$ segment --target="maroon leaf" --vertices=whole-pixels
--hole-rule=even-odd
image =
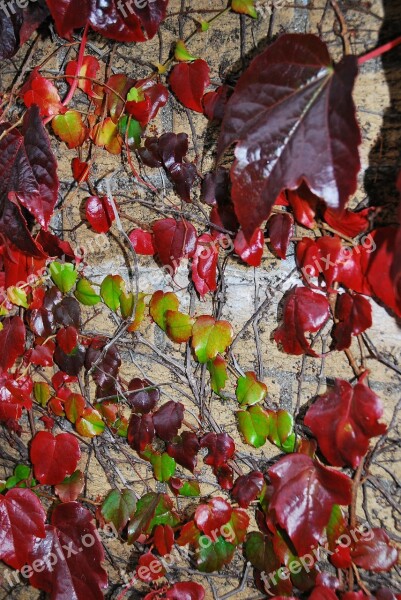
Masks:
[[[232,490],[232,496],[242,508],[247,508],[251,502],[255,500],[259,496],[264,484],[264,478],[262,473],[258,471],[253,471],[248,474],[238,477]]]
[[[92,228],[98,233],[107,233],[112,225],[112,224],[115,219],[114,209],[110,201],[107,196],[102,197],[92,196],[86,200],[85,211],[86,217]]]
[[[200,441],[201,447],[206,447],[209,451],[208,455],[205,457],[204,462],[216,468],[222,467],[226,465],[228,459],[232,458],[235,452],[235,444],[233,439],[226,433],[221,433],[217,434],[212,432],[203,436]]]
[[[188,108],[201,113],[203,112],[202,101],[204,93],[210,82],[209,73],[210,73],[208,64],[203,59],[198,59],[192,62],[183,62],[174,66],[170,74],[169,81],[172,90],[182,104]]]
[[[154,535],[154,543],[157,550],[161,556],[169,555],[171,551],[174,544],[174,531],[170,525],[159,525],[155,528]]]
[[[26,489],[15,488],[10,490],[4,495],[0,495],[0,559],[15,569],[20,569],[28,562],[29,554],[35,542],[45,537],[45,524],[46,514],[38,498],[33,491]]]
[[[57,334],[56,338],[59,345],[65,354],[71,354],[76,347],[78,343],[78,332],[76,328],[72,326],[68,326],[68,327],[60,329]]]
[[[213,540],[216,538],[216,530],[218,536],[220,528],[230,520],[232,513],[232,507],[222,498],[218,497],[214,497],[206,504],[202,504],[197,507],[194,518],[196,524],[198,528]]]
[[[293,233],[293,226],[294,222],[292,216],[288,213],[283,213],[279,214],[276,214],[271,217],[268,222],[268,235],[270,239],[270,244],[276,254],[279,258],[285,259],[290,239]]]
[[[188,469],[193,473],[197,463],[197,457],[200,447],[200,445],[197,437],[194,432],[184,431],[181,435],[173,438],[171,442],[167,446],[167,451],[170,456],[175,459],[177,463]]]
[[[139,416],[132,412],[128,427],[128,444],[139,453],[143,452],[148,445],[152,443],[155,435],[155,429],[152,415],[147,414]]]
[[[0,332],[0,346],[2,350],[0,357],[0,373],[6,371],[13,366],[18,356],[20,356],[24,353],[25,347],[25,327],[22,319],[18,316],[13,316],[15,317],[5,319],[3,322],[3,328]]]
[[[280,526],[286,530],[292,541],[299,556],[305,554],[321,540],[323,531],[327,524],[334,504],[350,505],[352,497],[352,481],[345,474],[326,468],[306,455],[298,454],[293,454],[280,459],[268,472],[274,489],[269,507],[273,512]]]
[[[161,406],[153,416],[154,426],[158,437],[167,442],[177,435],[178,431],[181,427],[184,416],[184,405],[181,403],[173,401],[169,401]]]
[[[92,376],[98,387],[97,392],[99,394],[110,395],[116,391],[116,381],[121,363],[121,358],[116,345],[109,346],[105,353],[103,349],[106,343],[102,340],[96,338],[91,344],[87,350],[85,358],[85,366],[86,370],[93,369]]]
[[[310,407],[305,417],[305,424],[312,430],[325,457],[334,466],[340,466],[349,465],[356,468],[368,449],[370,438],[380,435],[385,432],[387,428],[385,424],[378,421],[383,416],[383,407],[380,399],[375,393],[362,383],[357,383],[353,388],[347,381],[336,379],[334,387],[330,392],[318,398],[316,402]]]
[[[41,431],[36,434],[31,443],[30,454],[31,461],[34,466],[34,471],[35,477],[40,483],[48,485],[55,485],[60,483],[64,480],[66,476],[71,474],[76,470],[77,464],[81,454],[78,441],[72,434],[66,433],[62,433],[54,436],[49,432],[45,431]]]
[[[355,544],[351,551],[352,561],[358,566],[367,570],[377,572],[388,571],[397,563],[398,557],[398,550],[390,544],[390,538],[384,530],[379,528],[374,528],[369,532],[372,539],[360,538]]]
[[[356,188],[356,177],[360,166],[358,147],[361,140],[352,98],[352,90],[357,71],[357,57],[347,56],[337,65],[333,65],[326,46],[317,36],[301,34],[288,34],[282,36],[254,59],[239,81],[226,107],[219,143],[219,154],[236,141],[235,159],[231,172],[233,185],[232,196],[237,216],[248,239],[269,214],[278,195],[285,188],[295,190],[305,180],[312,192],[322,199],[332,209],[342,209]]]
[[[165,16],[168,0],[155,0],[141,4],[141,8],[134,2],[128,4],[120,3],[116,0],[112,0],[103,6],[87,0],[48,0],[47,4],[55,21],[57,30],[60,36],[70,39],[72,30],[85,26],[87,21],[94,30],[106,37],[123,42],[137,42],[152,38],[156,33],[161,22]]]
[[[77,376],[81,369],[84,364],[85,358],[85,351],[82,346],[78,346],[69,354],[65,353],[60,346],[57,346],[54,352],[53,358],[55,362],[60,369],[66,373],[71,376]]]
[[[234,247],[235,251],[241,258],[245,262],[250,265],[255,267],[260,266],[263,253],[264,241],[264,235],[262,230],[258,228],[253,233],[248,242],[242,229],[237,234],[234,241]]]
[[[12,57],[16,52],[19,46],[19,35],[22,22],[22,12],[20,8],[13,6],[13,12],[7,14],[5,10],[0,11],[0,60],[3,60]]]
[[[209,234],[204,234],[198,237],[195,253],[193,257],[192,268],[192,279],[196,289],[201,296],[214,291],[217,289],[217,283],[216,278],[218,258],[218,249],[214,240]]]
[[[338,297],[336,305],[336,317],[340,322],[335,325],[332,335],[335,342],[334,346],[336,350],[343,350],[350,347],[351,343],[351,336],[356,336],[362,333],[367,329],[372,326],[372,308],[370,302],[361,295],[348,293],[344,293]]]
[[[160,392],[158,388],[143,390],[143,388],[151,387],[152,383],[145,379],[143,381],[139,378],[133,378],[128,385],[128,390],[132,393],[127,393],[127,400],[134,411],[142,414],[149,413],[155,406],[160,397]]]
[[[303,287],[297,287],[290,291],[285,300],[283,312],[283,325],[277,329],[274,335],[275,341],[281,344],[285,352],[296,355],[305,354],[313,356],[318,356],[311,347],[305,336],[306,332],[315,332],[319,331],[329,318],[329,304],[325,296]]]
[[[168,266],[172,269],[172,273],[175,273],[182,257],[192,257],[195,251],[197,238],[196,230],[192,224],[184,219],[177,221],[171,218],[167,218],[156,221],[153,225],[154,243],[158,255],[164,267]]]
[[[102,600],[103,596],[102,589],[107,587],[107,574],[102,565],[104,558],[104,550],[93,522],[92,514],[80,504],[76,502],[68,502],[56,506],[52,513],[51,524],[46,526],[46,538],[37,540],[29,556],[29,565],[36,564],[44,565],[43,569],[32,570],[30,582],[33,586],[50,594],[51,600],[70,600],[74,598],[84,598],[88,600]]]

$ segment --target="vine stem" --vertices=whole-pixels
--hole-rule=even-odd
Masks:
[[[78,77],[82,66],[86,46],[88,30],[89,26],[87,22],[82,37],[77,60],[76,78],[74,78],[69,91],[62,103],[66,107],[71,100],[75,92],[78,85],[79,79]]]
[[[377,48],[358,58],[358,66],[362,65],[366,62],[382,55],[396,47],[401,44],[401,35],[395,39]]]

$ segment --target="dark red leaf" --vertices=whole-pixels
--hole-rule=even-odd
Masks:
[[[51,600],[70,600],[74,598],[84,598],[88,600],[103,600],[102,589],[107,587],[107,574],[102,565],[104,558],[104,551],[90,511],[77,502],[68,502],[56,506],[52,513],[50,525],[46,525],[46,536],[43,540],[38,539],[29,555],[28,565],[38,564],[44,565],[44,569],[33,570],[30,580],[31,585],[50,594]]]
[[[334,388],[325,395],[318,397],[317,401],[310,407],[305,417],[305,424],[312,430],[325,457],[333,466],[340,466],[349,465],[356,468],[368,449],[370,438],[380,435],[385,432],[387,428],[385,424],[378,421],[383,416],[383,407],[381,401],[375,393],[362,383],[358,383],[353,387],[344,380],[336,379]]]
[[[280,258],[285,259],[286,257],[289,242],[293,232],[293,228],[294,222],[292,216],[288,213],[282,213],[280,214],[276,214],[271,217],[268,222],[268,236],[270,239],[270,243],[276,255]]]
[[[226,465],[228,459],[232,458],[235,452],[235,444],[233,439],[226,433],[221,433],[217,434],[212,432],[203,436],[200,441],[201,447],[206,447],[209,452],[204,461],[205,463],[214,467],[215,469]]]
[[[16,52],[19,46],[19,35],[22,22],[22,12],[20,8],[13,6],[14,12],[4,11],[5,10],[0,11],[0,60],[3,60],[12,57]]]
[[[337,350],[343,350],[350,347],[351,343],[351,336],[356,336],[362,333],[372,326],[372,308],[370,302],[362,296],[358,294],[344,293],[338,297],[336,305],[336,317],[340,322],[335,325],[332,335],[335,342],[334,348]]]
[[[214,497],[206,504],[201,504],[196,508],[194,519],[198,529],[205,533],[210,539],[215,540],[217,536],[218,538],[221,527],[229,521],[233,512],[231,506],[222,498],[218,497]]]
[[[170,525],[158,525],[154,531],[154,543],[157,550],[161,556],[169,555],[174,545],[174,531]]]
[[[156,433],[161,439],[167,442],[177,435],[178,431],[181,427],[184,416],[184,406],[181,402],[169,401],[161,406],[154,414],[153,417],[154,425]]]
[[[2,350],[0,354],[0,373],[8,370],[13,366],[17,358],[23,354],[25,349],[25,327],[22,319],[18,316],[5,319],[2,323],[4,328],[0,331],[0,347]]]
[[[169,77],[169,82],[172,90],[182,104],[188,108],[201,113],[203,112],[202,101],[204,93],[210,82],[209,74],[210,72],[208,64],[203,59],[198,59],[192,62],[183,62],[174,66]]]
[[[344,474],[324,467],[304,454],[293,454],[280,459],[268,472],[274,489],[269,507],[273,512],[280,526],[286,530],[292,541],[300,557],[318,544],[322,537],[323,531],[327,524],[334,504],[350,505],[352,497],[352,480]]]
[[[390,538],[384,530],[379,528],[375,528],[370,531],[372,539],[368,539],[361,537],[355,544],[351,551],[352,561],[358,566],[366,570],[377,572],[388,571],[397,563],[399,553],[397,549],[390,544]]]
[[[194,432],[184,431],[181,435],[173,438],[171,442],[167,446],[167,451],[170,456],[175,459],[177,463],[193,472],[197,463],[197,457],[200,447],[200,445],[197,437]]]
[[[54,352],[53,358],[55,362],[60,369],[66,373],[71,376],[77,376],[84,364],[85,358],[85,350],[82,346],[78,346],[69,354],[65,353],[60,346],[57,346]]]
[[[153,225],[154,243],[158,256],[164,267],[170,267],[172,270],[172,274],[175,274],[182,258],[185,257],[192,257],[195,251],[197,238],[196,230],[192,224],[184,219],[177,221],[171,218],[166,218],[156,221]]]
[[[78,332],[76,328],[71,326],[60,329],[57,334],[56,338],[58,343],[61,348],[66,354],[70,354],[76,347],[78,343]]]
[[[138,254],[143,255],[149,255],[153,256],[156,252],[153,241],[153,233],[140,229],[135,229],[130,232],[129,237],[133,247]]]
[[[259,496],[264,484],[264,479],[263,474],[259,471],[251,471],[249,474],[238,477],[232,490],[232,496],[242,508],[247,508],[251,502],[255,500]]]
[[[195,253],[193,257],[192,268],[192,279],[196,289],[201,296],[214,291],[217,289],[217,281],[216,281],[218,257],[218,249],[216,244],[212,237],[208,234],[204,234],[198,237]]]
[[[107,233],[115,219],[114,209],[110,201],[107,196],[102,197],[92,196],[87,199],[85,209],[86,217],[92,228],[98,233]]]
[[[274,334],[274,338],[277,343],[281,344],[285,352],[296,355],[305,354],[313,356],[318,356],[311,347],[305,336],[306,332],[310,332],[314,333],[320,330],[329,318],[329,304],[325,296],[303,287],[292,288],[286,297],[283,312],[283,325],[278,328]]]
[[[144,451],[147,446],[152,443],[155,435],[155,430],[152,415],[148,414],[139,416],[132,412],[128,427],[128,444],[139,453]]]
[[[85,358],[85,368],[88,370],[92,369],[92,376],[98,387],[97,392],[106,395],[112,395],[116,390],[116,381],[121,363],[121,358],[116,345],[109,346],[106,352],[102,351],[106,343],[102,340],[97,339],[92,341],[91,345],[88,347]]]
[[[237,216],[248,239],[268,216],[277,197],[283,189],[297,189],[304,179],[312,192],[325,201],[328,207],[338,210],[344,207],[350,195],[355,191],[360,163],[357,149],[361,139],[352,98],[352,90],[357,71],[357,58],[348,55],[337,65],[333,65],[326,46],[316,35],[288,34],[282,36],[254,59],[239,81],[227,105],[222,126],[218,152],[219,157],[227,147],[236,142],[235,154],[236,158],[231,171],[233,185],[232,196]]]
[[[151,387],[151,382],[147,380],[142,380],[139,378],[133,378],[130,382],[128,386],[129,393],[126,394],[127,399],[134,412],[137,412],[143,414],[148,413],[153,410],[160,397],[160,392],[158,388],[143,390],[143,388]]]
[[[304,182],[295,190],[287,190],[284,195],[286,198],[293,211],[295,220],[300,224],[307,228],[313,229],[316,226],[315,217],[318,206],[321,202],[318,197],[311,192],[306,184]],[[280,194],[279,198],[283,199],[283,194]]]
[[[35,477],[40,483],[48,485],[55,485],[61,483],[67,475],[71,474],[76,470],[77,464],[81,454],[77,438],[71,434],[67,433],[62,433],[54,436],[49,432],[41,431],[36,434],[31,443],[30,454],[31,461],[34,467],[34,471]]]
[[[4,495],[0,495],[0,559],[15,569],[20,569],[27,563],[29,563],[29,554],[33,547],[40,539],[45,537],[45,525],[46,513],[38,498],[34,492],[28,489],[15,488],[10,490]]]
[[[242,229],[237,234],[234,241],[234,247],[235,251],[243,261],[250,265],[255,267],[260,266],[263,253],[264,241],[264,235],[262,230],[258,228],[253,232],[248,242]]]
[[[206,93],[202,99],[203,111],[206,117],[211,121],[221,122],[223,120],[226,104],[233,91],[231,87],[227,85],[223,85],[218,87],[215,91]]]

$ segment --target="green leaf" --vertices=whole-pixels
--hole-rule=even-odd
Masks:
[[[270,426],[270,422],[269,413],[257,405],[249,407],[246,411],[238,411],[237,414],[239,429],[248,444],[258,448],[264,445],[269,434]]]
[[[197,59],[197,57],[190,54],[183,40],[180,40],[176,43],[175,48],[175,59],[178,61],[184,62],[193,61]]]
[[[245,376],[240,376],[237,382],[236,396],[241,406],[252,405],[263,401],[267,393],[267,386],[263,383],[258,381],[255,373],[250,371],[245,373]]]
[[[52,127],[54,131],[68,146],[71,149],[81,145],[85,141],[87,134],[87,129],[82,120],[82,116],[77,110],[69,110],[64,114],[56,115],[52,120]]]
[[[136,87],[134,86],[128,92],[126,100],[128,101],[137,102],[141,102],[145,100],[145,96],[143,91],[140,87]]]
[[[90,282],[86,278],[81,278],[78,282],[74,294],[78,301],[82,304],[88,306],[92,306],[97,304],[101,301],[101,297],[95,292]]]
[[[264,535],[260,532],[250,532],[247,537],[244,548],[244,552],[246,557],[251,563],[254,568],[262,572],[271,573],[282,565],[276,555],[271,538]]]
[[[194,321],[189,315],[178,311],[167,310],[165,314],[166,332],[169,338],[174,342],[179,343],[183,343],[188,341],[192,334],[192,329]]]
[[[29,478],[31,471],[30,467],[23,465],[17,465],[14,470],[14,475],[8,478],[5,484],[5,489],[10,489],[16,486],[21,482]],[[22,486],[25,487],[27,486]]]
[[[157,453],[153,453],[150,457],[150,461],[153,467],[155,477],[158,481],[163,482],[167,482],[173,475],[175,471],[176,467],[176,461],[165,452],[161,454]]]
[[[206,363],[210,360],[214,360],[219,353],[223,353],[231,343],[233,338],[233,331],[231,325],[226,321],[216,321],[212,316],[203,315],[196,320],[192,332],[192,346],[195,352],[196,357],[200,363]]]
[[[50,385],[45,382],[34,382],[34,397],[37,402],[43,407],[45,407],[50,399],[51,395]]]
[[[200,488],[199,484],[197,480],[191,480],[183,482],[183,485],[179,491],[179,495],[186,497],[195,497],[200,496]]]
[[[166,323],[166,313],[168,310],[173,311],[177,311],[179,307],[179,301],[176,295],[171,292],[164,293],[163,291],[159,290],[153,294],[149,304],[149,313],[152,318],[163,331],[166,331],[167,324]]]
[[[202,535],[199,539],[199,547],[197,565],[198,571],[210,573],[214,571],[218,571],[225,565],[231,562],[235,551],[235,546],[229,542],[223,537],[220,535],[214,543],[208,536]]]
[[[139,122],[131,117],[124,115],[119,119],[118,126],[120,134],[125,141],[126,137],[129,148],[139,148],[141,144],[141,137],[143,130]]]
[[[134,515],[137,503],[135,493],[131,490],[127,489],[119,490],[116,489],[109,492],[101,507],[101,514],[107,523],[113,523],[113,524],[119,533]]]
[[[173,505],[171,500],[167,494],[153,492],[149,492],[138,500],[135,514],[128,526],[128,543],[132,544],[139,538],[142,533],[148,536],[156,525],[169,525],[174,528],[180,521],[178,516],[173,509]]]
[[[241,14],[245,14],[254,18],[258,18],[258,14],[255,7],[255,0],[232,0],[231,5],[232,10],[236,12]]]
[[[101,296],[107,307],[111,309],[115,313],[120,306],[120,298],[123,292],[125,293],[125,283],[120,275],[108,275],[103,281],[101,285],[100,292]]]
[[[270,429],[268,437],[271,442],[284,451],[291,454],[294,450],[296,437],[294,431],[294,421],[291,414],[284,410],[281,409],[276,412],[269,410],[270,420]]]
[[[226,382],[228,378],[227,369],[227,364],[223,357],[218,355],[213,361],[208,361],[207,365],[211,378],[211,387],[213,391],[217,394],[225,387]]]
[[[22,289],[15,286],[11,286],[7,288],[7,296],[9,300],[12,304],[26,308],[28,308],[27,296],[26,292]]]
[[[93,437],[102,434],[105,428],[105,424],[99,412],[91,408],[86,408],[83,412],[77,419],[75,424],[77,432],[81,435],[85,437]]]
[[[73,264],[69,263],[62,263],[55,261],[49,264],[49,268],[52,280],[62,293],[68,293],[73,287],[77,279],[78,274]]]

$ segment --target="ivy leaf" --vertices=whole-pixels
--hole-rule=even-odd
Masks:
[[[387,428],[385,424],[379,421],[383,414],[383,406],[381,401],[375,393],[362,383],[357,383],[353,388],[346,380],[336,379],[334,388],[326,394],[318,397],[317,401],[310,407],[305,417],[305,423],[312,431],[313,435],[317,438],[319,446],[327,460],[334,466],[350,465],[355,469],[368,450],[370,438],[383,434]]]
[[[255,267],[260,266],[263,254],[264,242],[264,235],[262,229],[256,228],[248,242],[242,229],[237,234],[234,241],[234,247],[235,251],[245,263]]]
[[[138,254],[143,255],[148,255],[152,256],[156,254],[156,252],[153,241],[153,236],[151,232],[146,231],[137,228],[131,231],[128,236],[130,240],[133,247]]]
[[[203,113],[202,98],[206,89],[210,83],[210,72],[208,64],[203,59],[198,59],[190,63],[184,62],[174,66],[169,77],[169,82],[172,90],[182,104],[186,107],[197,112]]]
[[[31,377],[15,377],[6,373],[0,375],[0,421],[7,421],[11,419],[19,419],[22,414],[22,408],[26,408],[28,411],[32,406],[32,401],[31,396],[33,387]]]
[[[352,90],[357,71],[357,57],[348,55],[337,65],[333,65],[326,46],[316,35],[288,34],[282,36],[254,59],[239,81],[227,105],[220,136],[218,153],[219,157],[227,147],[236,142],[235,155],[236,159],[231,170],[232,196],[236,213],[246,237],[250,238],[257,227],[267,218],[276,199],[283,189],[296,189],[304,180],[315,195],[323,199],[328,207],[338,210],[343,209],[350,195],[355,192],[360,164],[358,149],[361,139],[352,98]],[[299,152],[301,147],[308,151]]]
[[[175,459],[177,463],[191,471],[193,473],[197,463],[197,455],[200,449],[200,445],[197,437],[195,433],[188,431],[184,431],[181,435],[174,437],[167,445],[167,451],[169,455]]]
[[[241,406],[252,405],[263,401],[267,394],[267,386],[263,383],[258,381],[254,372],[249,371],[245,373],[245,375],[238,378],[236,390],[236,397]]]
[[[166,218],[154,222],[152,227],[154,238],[154,245],[160,260],[164,268],[168,267],[171,269],[170,274],[175,274],[182,258],[185,257],[192,257],[196,247],[197,234],[193,225],[184,219],[177,221],[171,218]]]
[[[206,363],[210,360],[214,360],[219,353],[223,353],[231,343],[233,338],[233,331],[231,325],[226,321],[221,320],[217,321],[213,317],[206,315],[197,318],[193,326],[192,346],[195,352],[198,362],[202,363]]]
[[[86,278],[81,278],[78,282],[75,289],[74,294],[78,301],[82,304],[88,306],[93,306],[97,304],[101,301],[101,297],[96,294],[90,282]]]
[[[258,14],[255,7],[255,0],[231,0],[231,6],[232,10],[236,12],[241,14],[245,14],[254,18],[258,18]]]
[[[143,452],[147,446],[151,444],[155,435],[155,429],[152,415],[147,414],[140,416],[132,413],[130,419],[128,429],[128,444],[139,453]]]
[[[388,571],[397,563],[399,554],[397,548],[391,545],[389,536],[382,528],[372,528],[371,533],[372,539],[361,538],[356,542],[351,551],[351,555],[353,563],[366,570],[376,572],[383,572]]]
[[[235,508],[232,512],[231,518],[227,525],[227,529],[229,529],[229,535],[226,535],[227,539],[236,546],[244,542],[249,524],[250,520],[249,516],[246,511],[240,508]]]
[[[213,540],[215,535],[215,532],[221,530],[222,526],[230,521],[233,510],[230,504],[220,497],[214,497],[206,504],[201,504],[196,508],[194,519],[199,530]]]
[[[270,428],[270,420],[269,413],[263,409],[258,404],[250,407],[245,411],[238,411],[237,416],[239,429],[248,444],[258,448],[264,445],[269,434]]]
[[[213,361],[208,361],[207,366],[210,373],[211,381],[211,388],[215,393],[219,394],[222,389],[224,389],[226,382],[228,378],[227,371],[227,363],[222,357],[218,355]]]
[[[45,537],[45,527],[44,527],[46,516],[44,509],[36,495],[33,491],[27,489],[15,488],[10,490],[4,495],[0,495],[0,520],[1,524],[0,533],[0,559],[15,569],[21,569],[28,561],[29,553],[38,539]]]
[[[274,335],[275,341],[281,344],[285,352],[295,355],[306,354],[317,357],[318,355],[311,347],[305,336],[305,332],[315,332],[319,331],[329,318],[330,311],[328,302],[325,296],[303,287],[295,287],[287,294],[283,310],[284,323],[276,331]]]
[[[229,564],[233,557],[235,550],[235,545],[232,544],[220,535],[214,543],[208,536],[201,536],[199,542],[199,547],[197,565],[198,570],[202,572],[207,572],[220,571],[224,565]]]
[[[166,332],[168,336],[173,342],[180,343],[184,343],[188,341],[192,334],[192,329],[194,320],[187,314],[176,311],[167,310],[165,314],[166,326]]]
[[[165,569],[160,560],[149,551],[144,554],[140,556],[137,567],[136,571],[136,575],[139,580],[147,583],[151,583],[159,579],[165,575]]]
[[[167,311],[177,311],[179,307],[179,301],[176,295],[172,292],[168,292],[164,293],[162,290],[158,290],[153,294],[149,304],[149,313],[152,318],[163,331],[167,330],[166,315]]]
[[[208,293],[217,290],[217,285],[216,277],[217,275],[218,253],[218,249],[216,244],[212,237],[208,234],[202,234],[198,239],[192,263],[192,280],[198,293],[203,297]]]
[[[0,346],[2,349],[0,356],[0,372],[6,371],[13,366],[17,358],[23,354],[25,350],[25,327],[22,319],[18,316],[5,319],[2,323],[3,327],[0,333]]]
[[[152,591],[145,596],[143,600],[204,600],[205,596],[205,591],[202,585],[195,582],[179,582],[166,589]]]
[[[294,430],[294,420],[291,414],[281,408],[277,411],[269,411],[270,425],[268,437],[269,441],[285,452],[290,453],[294,452],[295,442],[296,438]]]
[[[49,265],[49,270],[53,281],[61,292],[66,295],[73,287],[77,279],[78,274],[73,264],[69,263],[62,263],[55,261]]]
[[[150,455],[150,462],[151,462],[156,480],[162,482],[167,482],[174,475],[176,467],[176,461],[165,452],[161,453],[155,452]]]
[[[139,8],[138,3],[127,6],[119,4],[117,0],[112,0],[106,5],[100,7],[87,0],[82,1],[78,0],[48,0],[48,6],[55,21],[58,34],[62,37],[70,39],[73,30],[85,26],[87,21],[95,31],[108,38],[122,42],[140,42],[153,37],[156,33],[161,22],[165,18],[168,0],[154,0],[143,5]]]
[[[125,290],[125,283],[120,275],[108,275],[103,281],[100,288],[100,293],[103,300],[108,307],[115,313],[120,306],[120,299],[121,295]]]
[[[75,110],[67,110],[64,114],[55,116],[52,120],[52,127],[55,134],[59,136],[61,140],[67,144],[68,148],[72,149],[81,146],[88,137],[88,129],[83,122],[81,113]]]
[[[264,479],[263,474],[259,471],[251,471],[249,474],[238,477],[231,492],[233,497],[238,503],[241,508],[248,508],[249,504],[260,496],[264,483]]]
[[[96,530],[91,512],[76,502],[67,502],[54,507],[51,517],[51,524],[46,526],[46,538],[37,540],[29,556],[28,565],[37,564],[33,561],[42,561],[38,564],[44,564],[44,570],[34,570],[30,578],[31,585],[50,594],[51,598],[80,597],[99,599],[103,596],[101,590],[107,587],[107,574],[102,565],[104,558],[104,551]],[[55,563],[49,560],[49,548],[57,559]]]
[[[174,528],[179,522],[178,515],[174,512],[172,501],[167,494],[149,492],[143,496],[138,501],[134,517],[130,521],[128,527],[128,537],[129,543],[133,543],[139,538],[141,534],[149,535],[157,525],[169,525]]]
[[[118,532],[122,531],[128,522],[134,515],[136,507],[136,497],[133,491],[128,489],[119,490],[115,489],[109,492],[102,504],[101,509],[101,513],[106,523],[113,523],[113,524]]]
[[[79,73],[77,73],[78,63],[77,61],[69,61],[66,66],[65,72],[66,76],[73,76],[71,77],[66,77],[66,81],[70,86],[72,85],[77,74],[79,77],[78,82],[78,87],[90,97],[97,97],[92,88],[93,85],[90,79],[96,79],[97,74],[100,69],[99,61],[94,57],[89,55],[85,55],[82,60],[81,69],[80,67]]]
[[[36,434],[31,443],[30,454],[31,461],[34,467],[34,471],[35,477],[40,483],[48,485],[55,485],[60,483],[65,479],[66,475],[72,474],[76,469],[78,461],[81,455],[78,441],[74,436],[68,433],[61,433],[55,436],[49,432],[41,431]]]
[[[158,388],[153,388],[151,382],[145,379],[133,378],[128,385],[129,392],[126,394],[128,401],[134,412],[138,412],[142,414],[148,413],[153,410],[160,397],[160,392]],[[152,389],[144,389],[142,388],[150,388]]]
[[[337,319],[340,321],[335,326],[332,333],[333,338],[335,342],[334,346],[336,350],[343,350],[349,348],[351,344],[351,336],[358,336],[372,326],[372,307],[369,301],[359,294],[344,293],[338,296],[335,309]]]
[[[154,427],[157,435],[163,440],[167,442],[177,435],[178,431],[181,427],[184,416],[184,406],[181,402],[169,401],[161,406],[154,414],[153,417]]]
[[[317,545],[321,539],[323,531],[329,521],[332,509],[335,504],[350,505],[352,497],[352,482],[348,476],[337,471],[323,467],[320,463],[303,454],[292,454],[279,460],[268,472],[273,488],[273,494],[269,505],[280,526],[286,530],[294,545],[300,557]]]
[[[32,75],[24,86],[24,92],[23,99],[27,108],[29,108],[33,105],[38,105],[41,117],[52,117],[66,111],[61,102],[60,97],[56,88],[53,83],[34,71]]]
[[[155,528],[154,535],[154,543],[157,550],[160,555],[163,556],[170,554],[174,544],[174,532],[170,525],[159,525]]]
[[[119,133],[119,129],[118,124],[115,124],[109,116],[94,126],[90,132],[90,137],[96,146],[104,147],[110,154],[116,155],[121,153],[122,145],[123,141]]]
[[[268,235],[270,239],[270,243],[275,253],[279,258],[284,259],[286,258],[287,251],[290,239],[293,234],[294,222],[293,218],[289,213],[273,214],[268,223]]]
[[[82,436],[91,438],[100,435],[104,432],[105,428],[105,424],[99,412],[90,407],[86,408],[78,418],[75,424],[77,432]]]
[[[65,478],[64,481],[60,483],[55,486],[55,492],[56,494],[62,502],[70,502],[75,501],[82,492],[84,488],[85,482],[83,473],[79,469],[70,476]]]
[[[76,328],[72,326],[68,326],[59,330],[57,333],[56,338],[58,344],[66,354],[70,354],[77,347],[78,341],[78,332]]]
[[[201,438],[200,443],[201,447],[206,447],[209,451],[204,460],[206,464],[210,465],[215,469],[225,466],[228,460],[232,458],[235,452],[235,444],[233,439],[226,433],[221,433],[217,434],[212,432],[206,434]]]
[[[86,200],[85,211],[86,217],[92,228],[98,233],[107,233],[115,219],[114,210],[110,200],[107,196],[101,197],[95,196],[91,196]]]
[[[175,496],[180,495],[186,497],[196,497],[200,496],[200,485],[196,479],[189,480],[182,482],[178,477],[172,477],[169,482],[169,486],[171,490]]]

